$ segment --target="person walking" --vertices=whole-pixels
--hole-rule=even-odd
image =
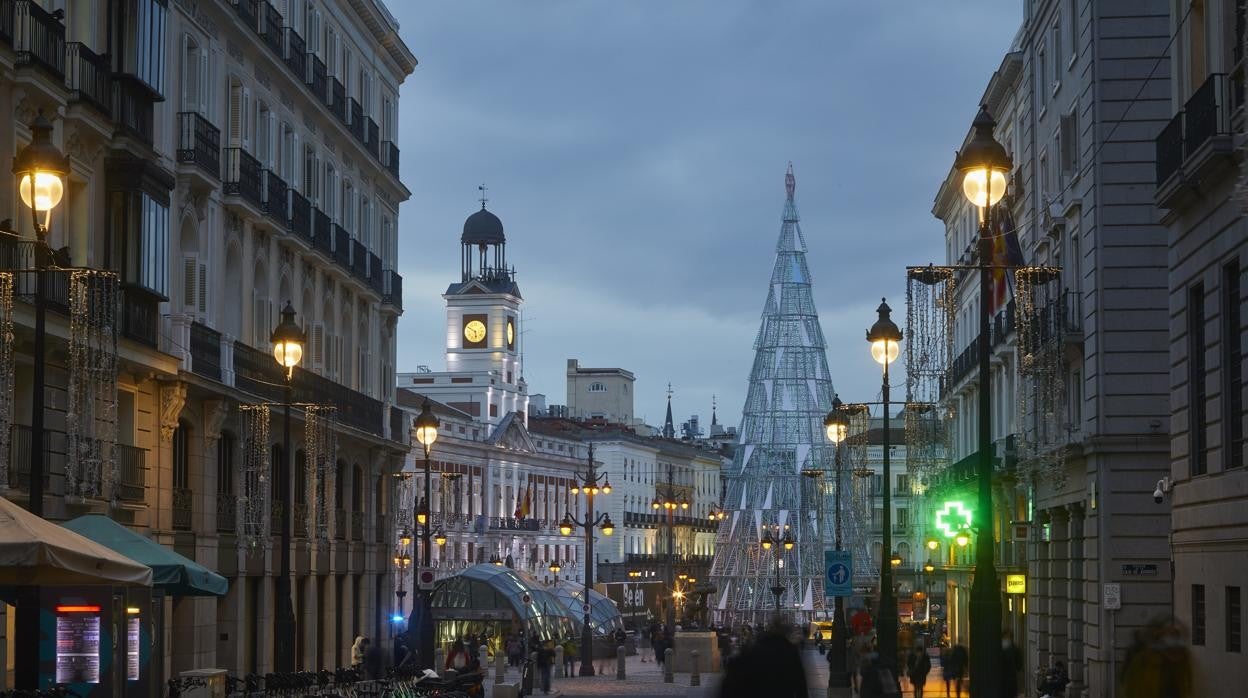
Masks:
[[[913,689],[914,698],[923,698],[923,691],[926,679],[931,669],[931,661],[921,640],[914,645],[906,662],[906,671]]]
[[[367,640],[364,636],[357,636],[351,648],[351,663],[353,668],[360,669],[364,664]]]
[[[728,663],[720,690],[720,698],[755,698],[762,695],[771,698],[808,698],[808,688],[805,671],[798,648],[794,641],[793,628],[778,619],[772,626],[757,636],[756,640]]]
[[[547,640],[537,651],[537,667],[539,672],[541,688],[544,694],[549,694],[551,690],[551,681],[552,669],[555,657],[555,653],[552,640]]]
[[[465,641],[461,640],[454,643],[450,652],[447,656],[445,662],[444,669],[454,669],[458,672],[463,672],[470,662],[470,658]]]
[[[575,664],[579,650],[577,643],[570,637],[564,641],[564,676],[571,677],[575,675]]]
[[[1011,631],[1007,630],[1002,634],[1002,648],[1000,656],[1000,683],[1001,687],[1000,694],[1003,698],[1016,698],[1019,691],[1019,685],[1018,676],[1023,667],[1023,658],[1021,650],[1014,644]]]
[[[1133,645],[1128,651],[1121,676],[1123,698],[1193,698],[1197,693],[1195,689],[1196,680],[1191,653],[1182,638],[1182,628],[1173,619],[1155,619],[1136,633]]]
[[[954,684],[956,691],[956,698],[962,698],[962,684],[969,658],[966,647],[958,643],[950,648],[945,659],[942,659],[942,669],[946,691],[946,698],[949,698],[950,681]]]
[[[894,698],[900,696],[900,686],[894,674],[886,665],[878,653],[874,649],[864,656],[860,664],[861,680],[859,698]]]

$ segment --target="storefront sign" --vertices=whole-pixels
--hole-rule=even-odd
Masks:
[[[973,524],[972,511],[959,501],[947,501],[935,514],[935,527],[947,538],[953,538],[961,531],[971,528]]]
[[[100,606],[56,606],[56,684],[82,683],[100,683],[99,647],[100,643]]]
[[[1022,574],[1006,574],[1006,593],[1011,594],[1026,594],[1026,576]]]

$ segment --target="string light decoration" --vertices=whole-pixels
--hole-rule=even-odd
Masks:
[[[313,484],[313,495],[307,507],[307,527],[309,540],[322,549],[327,546],[331,536],[332,513],[336,505],[334,501],[336,470],[334,466],[337,453],[336,407],[328,405],[305,405],[305,481]]]
[[[116,272],[83,269],[68,271],[69,291],[70,331],[68,340],[69,362],[69,377],[67,389],[65,492],[81,497],[98,497],[112,491],[116,475],[115,449],[117,438],[117,338],[116,311],[119,301],[119,278]]]
[[[911,339],[906,343],[907,373],[905,423],[907,450],[907,466],[913,491],[904,494],[922,495],[937,473],[947,465],[951,451],[949,423],[950,408],[942,403],[941,388],[954,360],[954,325],[956,310],[957,273],[952,266],[930,266],[907,268],[907,336]]]
[[[869,440],[870,418],[869,406],[864,404],[848,404],[844,407],[847,418],[846,437],[842,445],[842,468],[850,475],[848,492],[849,511],[840,518],[844,529],[842,537],[852,554],[855,586],[872,586],[878,578],[878,566],[872,563],[869,546],[870,534],[868,523],[872,514],[872,477],[874,473],[869,464]]]
[[[13,304],[14,274],[10,272],[0,272],[0,493],[8,489],[10,484],[9,444],[13,414],[14,392],[14,361]]]
[[[269,519],[270,515],[271,470],[270,433],[270,407],[264,404],[254,405],[240,405],[242,425],[243,458],[238,506],[236,510],[236,525],[238,545],[250,554],[258,553],[271,547]]]
[[[1067,328],[1066,308],[1060,285],[1060,269],[1046,266],[1030,266],[1015,270],[1015,300],[1018,311],[1018,418],[1020,442],[1017,446],[1021,462],[1027,465],[1033,473],[1060,489],[1065,483],[1065,463],[1066,423],[1063,335]]]

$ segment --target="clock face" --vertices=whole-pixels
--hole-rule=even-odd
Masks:
[[[486,328],[483,322],[479,320],[473,320],[464,325],[464,335],[468,342],[475,344],[482,342],[486,335]]]
[[[506,326],[506,341],[509,349],[514,347],[514,325],[512,320],[508,318]]]

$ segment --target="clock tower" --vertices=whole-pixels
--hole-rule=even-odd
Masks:
[[[527,424],[527,386],[522,375],[520,310],[523,300],[512,268],[507,266],[505,237],[502,221],[485,207],[486,200],[482,197],[481,208],[466,219],[461,236],[461,279],[449,286],[443,295],[446,305],[446,373],[403,374],[398,386],[410,388],[492,424],[497,424],[510,413],[519,412]]]

